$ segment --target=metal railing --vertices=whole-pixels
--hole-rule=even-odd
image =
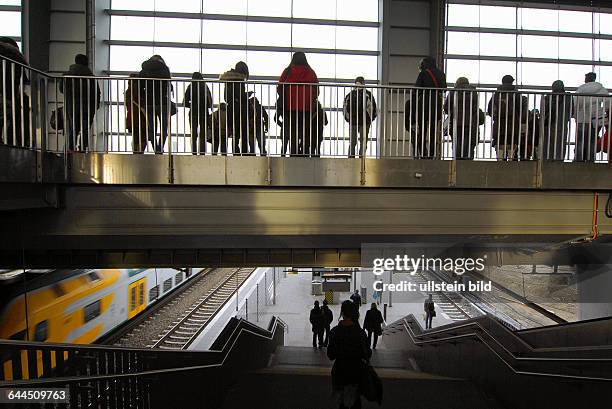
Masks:
[[[603,137],[612,126],[612,97],[605,95],[584,95],[505,90],[481,90],[473,88],[431,89],[408,87],[332,84],[281,84],[277,82],[142,78],[136,74],[129,77],[98,77],[52,76],[2,57],[2,103],[0,118],[2,144],[61,153],[77,151],[98,153],[192,155],[404,158],[450,160],[537,160],[609,162],[612,141]]]

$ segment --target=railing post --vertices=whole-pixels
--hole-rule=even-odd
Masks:
[[[534,146],[534,151],[537,152],[537,159],[536,172],[534,184],[536,188],[542,188],[543,182],[543,178],[542,173],[545,148],[544,143],[544,121],[540,120],[539,123],[539,136],[538,134],[539,141],[537,151]],[[556,146],[553,148],[556,149]]]
[[[360,183],[363,187],[366,183],[366,159],[365,150],[364,152],[361,156],[361,160]],[[361,145],[360,146],[360,150],[362,150]]]

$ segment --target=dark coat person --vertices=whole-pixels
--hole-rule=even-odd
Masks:
[[[227,81],[225,84],[224,96],[227,106],[228,119],[230,122],[229,126],[232,130],[233,139],[234,155],[255,155],[255,135],[249,133],[249,95],[246,90],[246,82],[249,77],[249,70],[246,63],[240,61],[231,69],[225,72],[220,76],[220,80]]]
[[[381,312],[377,308],[376,302],[371,304],[371,309],[367,311],[364,320],[364,328],[368,335],[368,345],[371,345],[373,349],[376,349],[378,337],[382,335],[382,325],[384,322]],[[373,345],[372,342],[372,337],[374,338]]]
[[[145,108],[148,124],[148,138],[154,147],[155,153],[160,154],[162,153],[168,135],[170,119],[173,105],[170,99],[172,88],[170,81],[171,76],[169,68],[161,56],[155,55],[141,64],[140,78],[147,79],[141,81],[140,85],[141,89],[141,95],[145,95]],[[158,131],[161,135],[160,141],[156,139]]]
[[[310,317],[309,319],[312,327],[313,337],[313,347],[316,348],[317,346],[317,339],[318,341],[318,347],[321,348],[323,347],[323,334],[325,326],[325,319],[324,314],[322,310],[319,305],[319,301],[314,301],[314,308],[310,312]]]
[[[505,75],[502,79],[502,83],[489,101],[486,114],[492,117],[492,138],[491,145],[496,149],[498,160],[513,160],[517,158],[517,147],[520,142],[522,125],[526,120],[529,112],[527,99],[518,92],[516,87],[513,83],[515,79],[510,75]]]
[[[434,88],[447,88],[446,75],[437,67],[436,60],[432,57],[425,57],[419,65],[420,71],[415,84],[415,88],[425,88],[412,91],[411,96],[407,99],[405,113],[405,124],[406,130],[410,131],[413,154],[414,158],[435,158],[441,155],[443,108],[444,91]]]
[[[454,90],[450,91],[444,103],[444,111],[448,116],[448,131],[454,142],[454,151],[456,159],[466,159],[470,160],[474,158],[474,152],[475,148],[478,143],[480,112],[478,94],[475,90],[466,77],[459,77],[456,82]]]
[[[333,321],[333,313],[329,307],[328,306],[327,300],[323,300],[323,304],[321,308],[323,312],[324,318],[324,346],[327,346],[329,341],[329,334],[331,326],[331,324]]]
[[[0,110],[0,144],[4,143],[8,145],[22,145],[22,136],[23,138],[23,145],[29,146],[29,126],[23,126],[24,135],[22,135],[22,126],[21,119],[23,110],[24,121],[28,122],[27,106],[29,103],[29,98],[21,87],[22,81],[25,85],[28,80],[25,75],[24,70],[20,64],[27,65],[27,61],[19,49],[18,45],[14,39],[9,37],[0,37],[0,55],[16,62],[6,60],[4,64],[0,63],[0,98],[4,100],[5,108]],[[7,131],[5,136],[3,134],[5,126]]]
[[[314,151],[313,156],[318,157],[320,156],[322,143],[324,139],[324,128],[328,123],[328,119],[327,114],[318,100],[317,103],[317,109],[312,118],[313,136],[313,141],[316,141],[316,145],[314,147]]]
[[[64,103],[67,123],[66,125],[68,142],[70,150],[74,150],[76,146],[76,140],[79,134],[81,134],[81,139],[80,150],[85,151],[89,145],[89,135],[94,116],[99,106],[101,95],[99,85],[95,79],[79,78],[65,78],[60,82],[59,89],[64,95]],[[75,77],[93,77],[93,73],[88,66],[89,62],[87,56],[78,53],[75,58],[75,63],[70,66],[66,76]]]
[[[544,160],[555,160],[562,161],[565,159],[567,148],[569,141],[569,128],[571,120],[572,106],[572,97],[570,93],[565,90],[563,81],[559,80],[553,82],[552,87],[552,93],[544,95],[541,100],[540,113],[544,128],[544,132],[542,152]]]
[[[184,106],[191,109],[189,114],[191,129],[192,154],[198,154],[198,146],[200,154],[204,154],[206,145],[206,133],[207,127],[211,129],[211,125],[207,123],[209,112],[213,105],[212,95],[208,86],[203,80],[203,75],[199,72],[194,72],[192,76],[193,82],[186,87],[184,98]]]
[[[351,92],[345,96],[343,107],[343,113],[345,121],[349,122],[350,130],[350,134],[349,157],[355,157],[355,156],[358,141],[360,156],[365,155],[370,127],[372,122],[377,118],[377,108],[375,99],[371,92],[365,88],[365,81],[363,77],[357,77],[355,81],[355,86]]]
[[[372,353],[368,345],[366,336],[357,319],[357,310],[354,303],[347,300],[342,303],[341,308],[342,319],[337,326],[331,330],[327,352],[328,358],[334,362],[332,369],[332,385],[334,392],[338,398],[340,409],[350,408],[357,409],[361,408],[361,400],[359,394],[359,386],[364,368],[364,360],[368,360]]]

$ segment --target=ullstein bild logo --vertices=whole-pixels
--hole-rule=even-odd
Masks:
[[[410,257],[406,255],[397,255],[393,258],[374,258],[372,270],[374,274],[378,276],[387,271],[401,271],[410,272],[413,276],[418,270],[429,269],[442,270],[448,272],[453,272],[459,276],[467,272],[482,272],[485,267],[486,256],[479,258],[427,258],[423,255],[418,258]]]

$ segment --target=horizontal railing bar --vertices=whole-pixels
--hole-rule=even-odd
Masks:
[[[540,36],[545,36],[571,38],[599,39],[612,40],[612,35],[608,34],[571,32],[546,30],[539,30],[523,29],[519,28],[515,29],[509,28],[481,27],[448,26],[447,26],[444,30],[452,32],[480,33],[491,34],[527,35]]]

